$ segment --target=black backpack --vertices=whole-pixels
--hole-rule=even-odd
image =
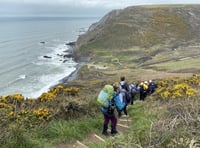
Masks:
[[[113,102],[114,101],[109,101],[108,112],[109,114],[113,114],[114,112],[115,106]]]
[[[123,102],[126,102],[124,103],[129,104],[131,99],[131,94],[124,89],[121,89],[121,92],[123,96]]]
[[[125,82],[122,86],[121,84],[121,88],[126,90],[128,93],[130,90],[129,85]]]

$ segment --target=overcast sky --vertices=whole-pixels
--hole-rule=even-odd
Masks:
[[[200,4],[200,0],[0,0],[0,16],[99,16],[97,17],[102,16],[104,15],[113,9],[122,9],[128,6],[138,5],[153,4]]]

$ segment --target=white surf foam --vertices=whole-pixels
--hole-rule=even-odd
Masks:
[[[38,90],[38,91],[30,93],[29,96],[29,97],[34,98],[38,98],[42,93],[47,92],[48,92],[50,88],[60,83],[60,82],[64,77],[68,76],[77,69],[75,67],[76,64],[74,64],[74,67],[66,68],[66,69],[63,73],[44,75],[42,75],[39,79],[40,84],[38,84],[38,88],[42,88]]]
[[[46,66],[50,68],[46,69],[52,72],[46,73],[44,74],[39,77],[38,78],[38,83],[35,83],[34,89],[38,91],[32,92],[30,93],[28,97],[36,98],[40,96],[43,93],[48,91],[51,87],[56,85],[64,78],[68,76],[73,72],[76,70],[76,65],[79,64],[74,61],[73,62],[73,58],[68,58],[63,55],[66,55],[68,50],[69,50],[68,46],[64,44],[60,44],[60,45],[53,47],[46,47],[51,50],[50,51],[50,52],[45,55],[52,58],[46,58],[43,56],[38,57],[38,61],[36,61],[32,64],[35,64],[39,66]],[[66,63],[65,61],[66,59]]]

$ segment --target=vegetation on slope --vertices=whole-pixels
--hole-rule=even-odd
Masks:
[[[153,96],[148,97],[145,102],[138,102],[129,108],[129,113],[132,118],[132,130],[128,133],[124,135],[120,135],[115,139],[109,143],[113,147],[190,147],[195,148],[200,146],[200,120],[199,97],[199,91],[200,81],[199,76],[195,76],[185,79],[175,78],[166,80],[162,80],[158,81],[158,88]],[[173,93],[169,95],[165,96],[165,94],[172,90]],[[180,89],[171,89],[175,86]],[[188,87],[185,87],[187,83]],[[184,91],[180,94],[180,91]]]
[[[90,27],[89,31],[79,37],[76,44],[76,54],[78,58],[88,57],[88,60],[94,62],[105,61],[106,64],[109,59],[111,63],[113,63],[111,59],[118,59],[118,64],[122,64],[120,60],[125,60],[125,65],[129,62],[133,63],[132,67],[137,67],[146,68],[150,66],[151,68],[160,69],[158,65],[154,66],[155,63],[166,63],[172,60],[182,59],[188,57],[194,58],[194,56],[199,57],[199,43],[200,39],[199,32],[200,20],[197,18],[200,13],[199,5],[165,5],[159,6],[135,6],[126,8],[122,10],[114,10],[102,18],[98,23],[94,24]],[[199,70],[198,68],[190,71],[195,72]]]
[[[145,47],[149,48],[149,47],[166,42],[174,41],[187,40],[191,40],[199,35],[192,30],[198,30],[192,24],[200,23],[196,17],[199,13],[199,6],[189,5],[178,5],[174,6],[157,6],[151,7],[139,6],[129,7],[123,10],[114,10],[108,14],[101,20],[91,29],[85,34],[78,39],[77,45],[82,49],[79,50],[91,50],[96,47],[100,47],[103,49],[115,49],[113,50],[122,49],[126,49],[134,46]],[[188,18],[192,16],[193,20]]]
[[[25,98],[20,94],[11,95],[5,96],[0,96],[0,115],[1,113],[0,121],[1,121],[0,125],[1,129],[0,138],[1,147],[42,147],[46,144],[45,139],[48,139],[48,142],[53,139],[54,140],[58,139],[60,141],[68,139],[69,140],[80,138],[84,135],[90,132],[99,125],[97,120],[92,120],[92,117],[94,117],[98,111],[97,103],[92,99],[86,97],[89,95],[85,95],[82,97],[79,96],[84,88],[70,87],[66,87],[59,85],[48,92],[44,93],[37,99]],[[79,121],[74,121],[80,118],[82,119]],[[40,140],[45,143],[40,144]],[[85,118],[88,117],[88,119]]]
[[[69,143],[69,142],[77,139],[81,140],[90,133],[96,131],[100,134],[102,123],[102,118],[100,115],[96,101],[96,93],[88,94],[92,89],[96,90],[100,90],[100,85],[105,85],[102,83],[108,83],[108,81],[101,82],[92,80],[88,82],[91,89],[84,89],[80,82],[78,88],[58,86],[45,93],[35,100],[30,99],[24,100],[23,96],[18,94],[16,95],[3,96],[0,98],[1,120],[1,124],[0,142],[2,147],[30,147],[52,147],[58,143]],[[179,79],[180,78],[157,80],[158,88],[154,94],[148,97],[146,101],[142,102],[138,102],[129,108],[129,114],[133,121],[130,132],[126,134],[117,136],[114,141],[108,141],[107,145],[114,147],[135,146],[140,146],[144,147],[151,146],[165,147],[176,146],[188,146],[192,140],[198,141],[200,137],[199,128],[200,123],[199,116],[200,112],[199,107],[199,97],[200,75],[195,75],[191,77]],[[96,119],[93,118],[95,115]]]

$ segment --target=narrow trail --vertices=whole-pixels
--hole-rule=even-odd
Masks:
[[[80,141],[77,140],[76,142],[69,144],[60,144],[55,147],[58,148],[89,148],[89,145],[96,143],[105,143],[106,139],[109,138],[114,138],[116,137],[110,134],[110,129],[108,129],[109,136],[105,136],[100,133],[92,133],[85,138],[84,140]],[[118,119],[117,128],[118,134],[124,133],[126,132],[130,129],[131,121],[130,117],[128,116],[123,115],[119,118]]]

